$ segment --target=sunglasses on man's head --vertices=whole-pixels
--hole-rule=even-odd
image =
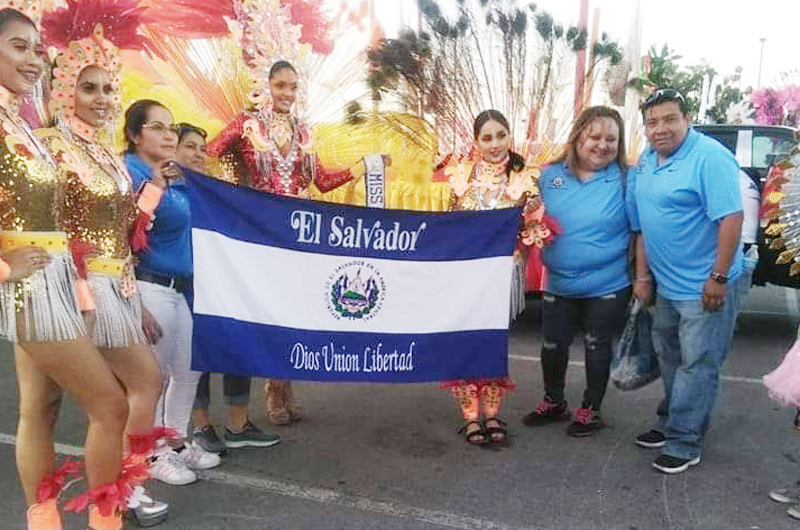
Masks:
[[[642,103],[641,107],[642,111],[646,111],[649,108],[655,105],[668,102],[678,102],[682,107],[686,107],[686,100],[680,92],[674,89],[659,89],[653,93]]]

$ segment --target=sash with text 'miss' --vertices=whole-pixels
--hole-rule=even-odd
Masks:
[[[520,213],[517,209],[476,212],[429,213],[359,208],[278,196],[236,187],[188,172],[190,192],[194,264],[194,306],[193,369],[207,371],[300,380],[404,383],[507,376],[508,333],[512,253],[515,245]]]

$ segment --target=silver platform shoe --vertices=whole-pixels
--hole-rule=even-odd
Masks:
[[[129,499],[128,508],[124,513],[125,518],[131,520],[138,526],[144,528],[155,526],[165,521],[168,515],[169,505],[165,502],[155,500],[148,496],[143,487],[137,486]]]

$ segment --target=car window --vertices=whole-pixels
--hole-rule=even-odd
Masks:
[[[760,169],[766,169],[776,160],[790,153],[794,145],[794,141],[788,138],[754,132],[752,142],[752,167]]]

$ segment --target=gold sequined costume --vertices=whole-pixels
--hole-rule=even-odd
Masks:
[[[537,183],[540,173],[539,168],[526,166],[519,170],[507,171],[508,160],[498,165],[482,161],[463,161],[447,166],[443,171],[452,189],[450,210],[457,211],[471,210],[475,211],[523,207],[523,217],[530,217],[532,213],[542,208]],[[509,378],[446,382],[444,386],[450,389],[461,410],[465,421],[475,421],[480,417],[481,403],[488,417],[496,417],[503,395],[514,386]],[[524,309],[525,283],[525,257],[523,252],[515,252],[510,315],[512,320]],[[520,246],[534,244],[541,245],[542,241],[535,241],[536,229],[532,228],[521,218],[519,235]]]
[[[66,233],[61,231],[56,204],[56,196],[61,184],[53,159],[25,121],[19,116],[19,104],[15,95],[0,86],[0,215],[0,249],[5,253],[24,246],[40,246],[51,254],[51,261],[48,266],[21,280],[0,283],[0,336],[12,342],[27,342],[75,340],[86,333],[78,305],[74,284],[76,278],[75,269],[69,252]]]
[[[132,187],[132,182],[122,161],[95,139],[94,131],[90,126],[73,117],[68,125],[61,122],[57,127],[37,131],[56,160],[58,169],[62,176],[56,206],[61,225],[67,233],[73,248],[84,249],[86,268],[86,278],[94,305],[96,317],[92,340],[99,347],[124,347],[134,344],[146,344],[141,322],[141,303],[133,272],[130,237],[134,224],[140,213]],[[75,252],[74,258],[80,268],[82,256]]]

